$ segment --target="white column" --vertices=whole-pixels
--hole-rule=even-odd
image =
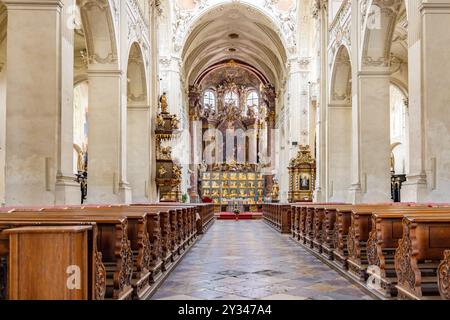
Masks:
[[[327,110],[327,197],[327,201],[334,202],[346,202],[348,197],[348,191],[351,184],[350,169],[352,150],[351,124],[352,114],[352,110],[351,105],[343,103],[337,103],[333,104],[329,103]]]
[[[449,150],[450,140],[450,114],[449,110],[450,92],[447,88],[450,88],[450,53],[448,49],[450,42],[450,34],[448,30],[450,23],[450,0],[429,0],[423,1],[420,11],[422,15],[422,53],[423,87],[422,107],[425,125],[425,144],[426,148],[425,157],[425,162],[427,173],[429,193],[425,200],[436,202],[448,202],[450,189],[450,154]]]
[[[305,60],[297,57],[290,60],[289,65],[288,97],[290,130],[290,138],[291,146],[289,146],[291,152],[290,156],[295,156],[299,147],[292,147],[292,142],[297,142],[298,145],[308,145],[310,141],[309,140],[309,114],[310,110],[309,101],[309,88],[308,79],[309,69],[308,71],[309,60]]]
[[[59,138],[58,165],[56,185],[56,204],[80,204],[80,185],[74,181],[73,168],[73,88],[74,70],[73,66],[74,56],[74,31],[71,27],[72,9],[75,4],[75,0],[64,0],[64,6],[62,12],[61,37],[61,104],[60,115]]]
[[[362,202],[390,202],[390,196],[390,102],[389,90],[390,86],[390,77],[389,73],[378,72],[360,72],[358,77],[359,89],[359,120],[360,120],[358,149],[361,168],[361,178],[363,195]]]
[[[121,167],[122,163],[121,137],[123,125],[121,121],[122,106],[121,101],[121,90],[122,72],[114,66],[95,64],[89,67],[88,75],[89,87],[89,109],[88,120],[89,126],[88,175],[88,199],[89,203],[115,203],[130,202],[131,195],[130,188],[121,183],[121,179],[122,171]]]
[[[359,72],[360,39],[361,35],[360,28],[356,27],[351,27],[351,37],[352,49],[350,53],[350,58],[352,65],[352,114],[352,161],[351,165],[352,169],[351,188],[350,186],[348,201],[352,203],[358,203],[362,201],[361,169],[360,165],[361,160],[360,143],[361,145],[360,130],[361,126],[360,115],[362,111],[360,108],[360,101],[358,100],[358,96],[360,88],[360,81],[354,81],[359,78],[358,70]],[[352,10],[351,15],[351,26],[360,26],[359,10]],[[352,8],[359,8],[359,0],[351,0]]]
[[[59,133],[59,126],[61,102],[61,84],[60,80],[61,72],[61,1],[25,1],[11,0],[5,1],[8,11],[8,41],[7,46],[8,66],[7,70],[6,119],[6,205],[51,205],[55,203],[55,184],[58,167]]]
[[[7,91],[6,74],[6,54],[7,34],[4,39],[0,41],[0,168],[5,168],[5,163],[6,157],[5,153],[6,141],[6,95]],[[5,170],[0,170],[0,205],[4,205],[5,201]],[[0,25],[6,23],[7,15],[6,7],[0,5]],[[0,38],[3,37],[3,33],[1,33]],[[2,32],[6,32],[6,30],[2,30]]]
[[[408,0],[408,7],[408,69],[409,80],[408,78],[409,126],[409,164],[407,180],[402,187],[402,201],[425,201],[428,192],[427,187],[425,164],[425,141],[424,137],[425,133],[425,122],[422,104],[423,87],[422,86],[422,44],[421,17],[419,9],[420,0]]]
[[[328,103],[328,42],[328,21],[327,6],[321,3],[320,10],[317,23],[320,24],[319,30],[320,34],[320,95],[318,107],[317,124],[317,164],[315,198],[314,196],[315,202],[322,202],[326,200],[327,185],[326,184],[326,176],[327,172],[326,167],[326,134],[327,130],[326,113],[326,107]]]
[[[157,189],[155,180],[156,178],[156,153],[155,146],[156,138],[154,133],[155,129],[155,120],[158,108],[159,90],[159,72],[158,49],[158,27],[157,20],[158,22],[156,3],[154,0],[151,7],[150,30],[150,49],[151,55],[149,61],[150,61],[150,65],[148,77],[150,83],[149,98],[151,108],[150,113],[151,119],[149,149],[150,147],[150,167],[148,187],[148,196],[151,201],[157,201],[158,199]]]

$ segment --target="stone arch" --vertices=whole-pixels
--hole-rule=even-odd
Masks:
[[[352,81],[352,65],[350,57],[350,51],[348,47],[343,44],[337,50],[332,63],[332,70],[330,90],[330,101],[348,104],[351,100]]]
[[[330,98],[327,110],[327,173],[327,198],[331,201],[347,201],[348,196],[348,192],[351,186],[352,140],[352,67],[348,48],[343,44],[337,51],[333,64],[330,89],[331,89]]]
[[[126,150],[127,176],[132,192],[133,201],[137,202],[148,200],[149,194],[148,190],[150,178],[150,164],[151,150],[149,141],[151,136],[150,129],[150,123],[151,117],[148,96],[148,88],[145,64],[142,49],[138,43],[134,42],[130,47],[128,56],[127,73],[127,125]]]
[[[128,52],[128,56],[127,75],[128,83],[127,92],[128,106],[134,103],[147,104],[148,93],[146,69],[143,54],[143,50],[137,42],[133,42]]]
[[[360,11],[362,15],[362,31],[363,37],[362,41],[363,45],[361,53],[361,69],[386,68],[390,67],[392,40],[396,25],[398,14],[404,5],[404,0],[373,0],[369,1],[362,1]]]
[[[118,64],[118,48],[114,22],[114,14],[113,10],[117,10],[114,1],[110,2],[109,0],[77,0],[77,4],[80,10],[81,19],[85,32],[89,63],[110,64]]]

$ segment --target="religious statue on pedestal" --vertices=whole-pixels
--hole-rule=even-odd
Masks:
[[[168,114],[168,105],[166,92],[164,92],[160,98],[161,113],[164,114]]]
[[[278,201],[279,199],[279,185],[277,180],[274,180],[274,183],[272,189],[272,200],[274,201]]]

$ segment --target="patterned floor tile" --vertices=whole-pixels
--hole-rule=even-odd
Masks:
[[[365,293],[304,249],[294,243],[286,236],[276,233],[262,221],[216,221],[210,230],[200,239],[163,284],[152,298],[156,300],[194,300],[198,299],[213,300],[247,300],[256,299],[279,300],[336,300],[371,299]]]

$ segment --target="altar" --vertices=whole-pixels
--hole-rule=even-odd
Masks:
[[[197,82],[189,87],[189,108],[191,144],[190,186],[189,191],[190,198],[202,201],[206,198],[214,202],[216,212],[232,212],[235,208],[242,212],[256,212],[267,198],[271,198],[274,175],[274,140],[276,91],[267,79],[247,65],[232,60],[217,65],[199,78]]]
[[[233,212],[236,208],[241,212],[254,212],[258,211],[258,205],[262,205],[265,197],[265,179],[263,174],[252,171],[243,171],[239,172],[233,171],[209,171],[203,173],[201,177],[201,192],[204,197],[208,197],[212,199],[215,205],[215,212]]]

